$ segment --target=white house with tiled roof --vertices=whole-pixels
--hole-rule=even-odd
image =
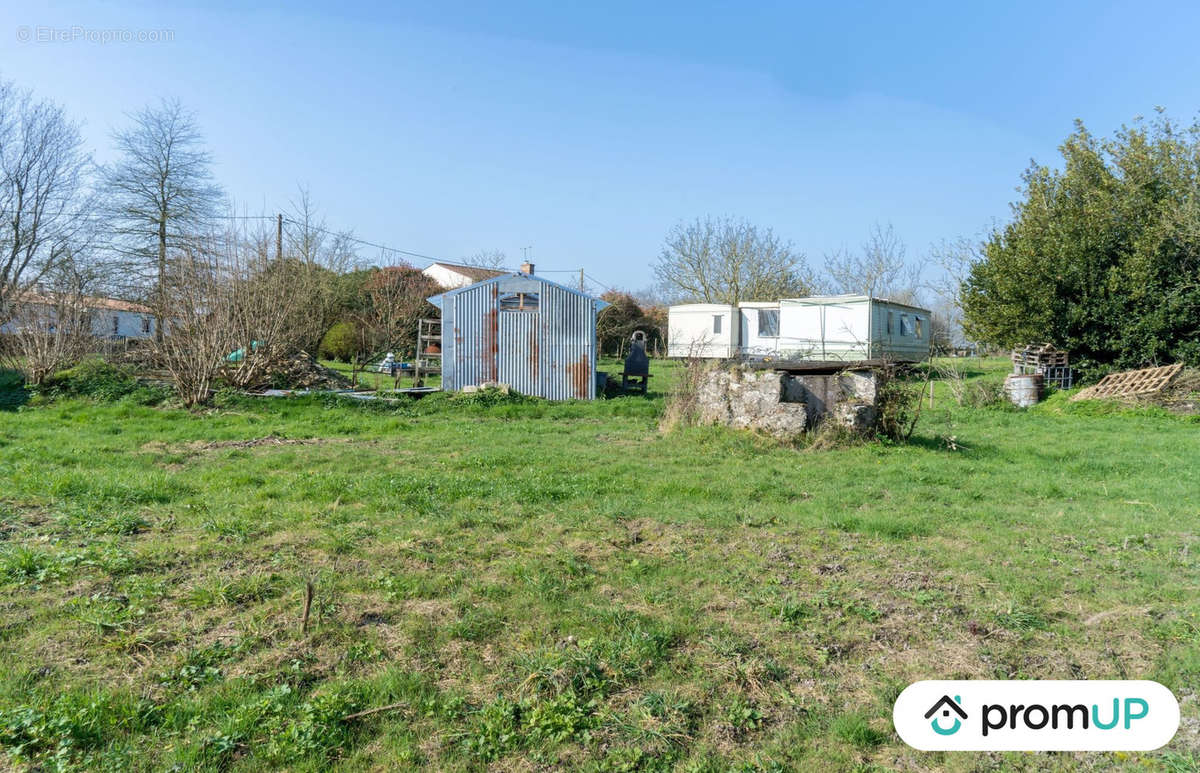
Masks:
[[[154,336],[155,318],[152,310],[144,305],[119,299],[91,296],[85,296],[80,300],[86,311],[92,334],[98,337],[112,340],[148,338]],[[45,294],[29,292],[19,301],[25,306],[24,312],[19,312],[9,321],[0,326],[0,333],[16,333],[18,325],[29,324],[28,320],[35,319],[42,324],[53,326],[55,299]]]
[[[473,284],[477,282],[503,275],[509,272],[481,267],[443,262],[435,262],[423,269],[422,273],[431,278],[446,289],[455,289]]]

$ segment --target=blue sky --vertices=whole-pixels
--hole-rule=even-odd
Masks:
[[[819,267],[824,252],[860,243],[872,222],[891,222],[916,256],[940,240],[974,235],[1008,214],[1020,174],[1031,158],[1050,163],[1076,117],[1102,135],[1161,104],[1178,120],[1191,120],[1200,108],[1200,59],[1194,52],[1200,5],[1193,3],[803,3],[446,2],[384,4],[298,3],[245,10],[235,3],[5,3],[0,38],[0,75],[54,99],[85,123],[85,137],[100,162],[110,159],[110,134],[128,112],[163,96],[177,97],[199,116],[223,186],[246,208],[273,212],[287,205],[300,183],[307,185],[332,226],[352,229],[361,238],[452,260],[483,249],[503,249],[515,265],[526,245],[541,269],[584,269],[606,285],[646,287],[665,233],[675,222],[708,214],[743,216],[790,239]],[[36,41],[38,27],[173,31],[167,43]],[[20,27],[32,29],[33,41],[17,40]]]

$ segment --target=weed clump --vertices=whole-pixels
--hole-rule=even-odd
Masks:
[[[876,403],[879,431],[882,436],[894,441],[906,441],[911,438],[921,413],[922,397],[925,384],[895,366],[877,369],[876,374]]]
[[[659,424],[660,431],[667,433],[677,428],[697,425],[700,417],[699,395],[701,384],[708,378],[710,373],[717,367],[715,363],[697,358],[690,358],[683,364],[673,385],[667,395],[664,409]]]
[[[119,366],[99,358],[90,358],[67,370],[60,371],[45,380],[39,389],[40,393],[50,399],[61,397],[85,397],[100,401],[126,400],[143,405],[156,405],[168,399],[173,392],[167,387],[144,384],[138,380],[131,368]]]

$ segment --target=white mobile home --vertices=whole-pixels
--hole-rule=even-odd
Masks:
[[[928,358],[930,350],[930,311],[918,307],[863,295],[840,295],[785,299],[775,302],[749,302],[736,305],[712,304],[689,304],[670,307],[668,326],[668,354],[677,357],[723,358],[768,356],[786,359],[852,361],[882,358],[904,361],[918,361]]]

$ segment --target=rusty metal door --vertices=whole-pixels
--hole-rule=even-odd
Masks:
[[[512,389],[526,395],[543,396],[539,382],[540,360],[539,334],[540,326],[540,311],[499,311],[499,332],[498,377],[500,382],[509,384]]]

